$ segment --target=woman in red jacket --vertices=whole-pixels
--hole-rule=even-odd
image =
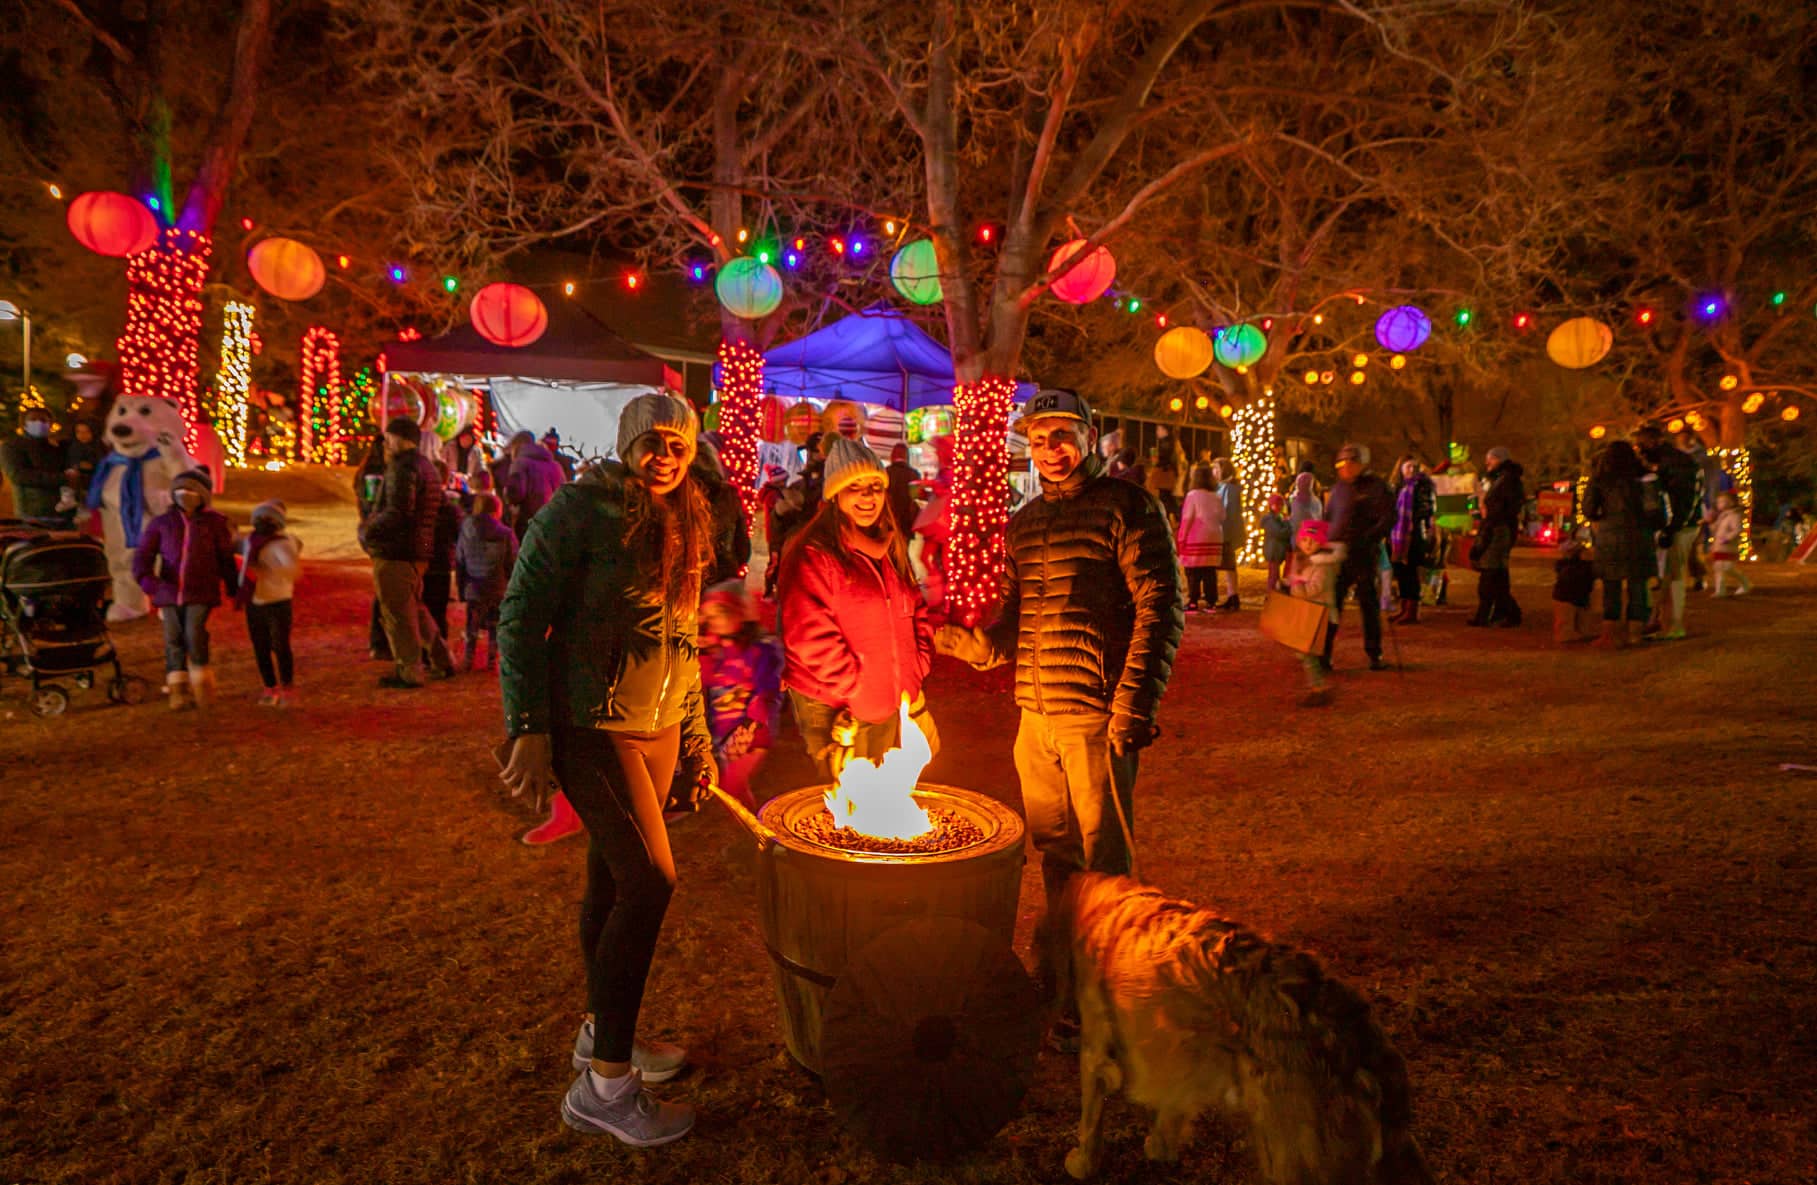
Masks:
[[[931,625],[908,560],[906,542],[887,507],[887,474],[881,462],[861,444],[843,437],[834,439],[826,455],[821,506],[812,521],[791,539],[780,568],[782,638],[785,651],[785,680],[801,732],[822,776],[831,782],[847,757],[878,759],[898,742],[898,710],[905,695],[915,716],[923,715],[922,687],[933,653]]]

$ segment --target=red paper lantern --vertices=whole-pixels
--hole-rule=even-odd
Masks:
[[[1090,254],[1052,282],[1051,290],[1057,298],[1072,304],[1084,304],[1096,299],[1108,290],[1115,277],[1115,262],[1110,252],[1105,247],[1096,247]],[[1072,240],[1060,246],[1049,259],[1048,271],[1053,272],[1061,268],[1086,245],[1086,240]]]
[[[501,282],[487,285],[476,292],[470,305],[470,320],[476,330],[493,344],[511,348],[522,348],[537,341],[547,329],[548,319],[545,305],[534,292],[524,286]]]
[[[325,282],[325,267],[319,255],[305,244],[287,238],[266,238],[252,247],[247,256],[248,269],[259,286],[272,295],[288,301],[306,300],[320,291]]]
[[[68,226],[75,238],[90,250],[105,256],[126,257],[149,249],[157,240],[158,226],[151,212],[139,201],[125,194],[106,191],[83,193],[70,203],[66,216]]]
[[[786,407],[775,395],[765,395],[759,405],[759,439],[771,442],[781,441],[784,437]]]

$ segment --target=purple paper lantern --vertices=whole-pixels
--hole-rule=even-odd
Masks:
[[[1431,332],[1431,322],[1423,311],[1411,304],[1392,307],[1384,312],[1375,324],[1375,337],[1381,346],[1392,353],[1409,353],[1425,343]]]

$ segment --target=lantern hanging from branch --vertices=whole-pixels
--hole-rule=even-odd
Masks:
[[[1215,351],[1211,338],[1202,330],[1192,326],[1181,326],[1164,333],[1157,342],[1154,355],[1157,366],[1165,374],[1174,379],[1188,379],[1203,373],[1212,363]]]
[[[1379,344],[1391,353],[1408,353],[1422,346],[1430,336],[1432,322],[1423,311],[1412,305],[1402,305],[1387,309],[1375,323],[1375,337]]]
[[[1247,323],[1225,327],[1217,331],[1214,347],[1216,361],[1228,368],[1247,367],[1255,364],[1265,355],[1267,346],[1266,337],[1259,328]]]
[[[89,250],[105,256],[124,257],[139,253],[153,246],[158,237],[158,225],[152,213],[139,201],[125,194],[107,191],[83,193],[71,202],[66,213],[66,222],[74,237]]]
[[[531,345],[543,335],[548,325],[547,310],[540,298],[526,286],[496,281],[483,287],[474,296],[470,305],[470,320],[476,330],[488,341],[507,348],[521,348]]]
[[[721,304],[736,316],[748,320],[759,319],[773,312],[781,303],[783,288],[781,277],[774,267],[754,257],[744,256],[732,260],[721,268],[715,280],[715,290]]]
[[[1058,299],[1075,305],[1087,303],[1100,297],[1114,281],[1116,269],[1114,258],[1106,248],[1100,246],[1093,249],[1090,253],[1052,281],[1051,290]],[[1057,272],[1086,246],[1086,240],[1080,239],[1062,244],[1051,256],[1048,267],[1050,273]]]
[[[890,271],[892,284],[905,298],[918,305],[929,305],[939,302],[943,295],[936,248],[932,240],[921,239],[905,244],[891,260]]]
[[[254,245],[247,255],[248,268],[254,280],[268,293],[288,301],[306,300],[320,291],[325,281],[325,267],[319,255],[305,244],[286,238],[267,238]]]
[[[1579,317],[1567,321],[1556,327],[1548,337],[1546,348],[1548,356],[1557,364],[1568,369],[1582,369],[1592,366],[1608,354],[1614,342],[1611,327],[1593,318]]]
[[[788,443],[798,446],[803,446],[816,429],[819,412],[811,402],[804,399],[790,406],[784,417],[784,429]]]

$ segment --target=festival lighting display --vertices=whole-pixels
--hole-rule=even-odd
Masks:
[[[127,258],[128,295],[125,328],[118,342],[123,394],[174,400],[181,410],[186,424],[186,445],[193,453],[198,402],[199,340],[202,324],[202,289],[207,276],[212,245],[209,237],[196,231],[172,228],[163,230],[157,246]]]
[[[309,329],[302,338],[298,417],[302,438],[301,456],[305,461],[317,464],[342,464],[346,462],[345,447],[342,437],[340,344],[336,335],[323,327],[317,326]]]
[[[220,352],[221,362],[216,381],[216,429],[222,444],[227,465],[234,467],[244,467],[246,463],[248,400],[251,384],[252,334],[254,305],[230,300],[223,308],[224,324]]]
[[[998,595],[1004,570],[1003,535],[1008,513],[1007,462],[1008,413],[1017,389],[1012,378],[992,376],[954,387],[955,424],[950,543],[946,552],[946,573],[950,599],[966,624],[976,624]]]
[[[748,526],[757,520],[757,444],[760,404],[763,394],[764,357],[747,341],[725,339],[718,348],[721,384],[718,428],[721,442],[721,459],[744,507]]]
[[[1267,495],[1273,492],[1273,461],[1276,444],[1275,401],[1271,398],[1261,398],[1237,410],[1232,421],[1232,456],[1241,490],[1246,533],[1239,559],[1247,563],[1262,562],[1262,533],[1259,527],[1259,520],[1266,507]]]
[[[1753,505],[1753,479],[1750,451],[1745,447],[1719,447],[1711,450],[1712,455],[1734,480],[1734,493],[1741,510],[1742,531],[1739,542],[1738,557],[1742,562],[1754,558],[1752,550],[1751,521]]]

